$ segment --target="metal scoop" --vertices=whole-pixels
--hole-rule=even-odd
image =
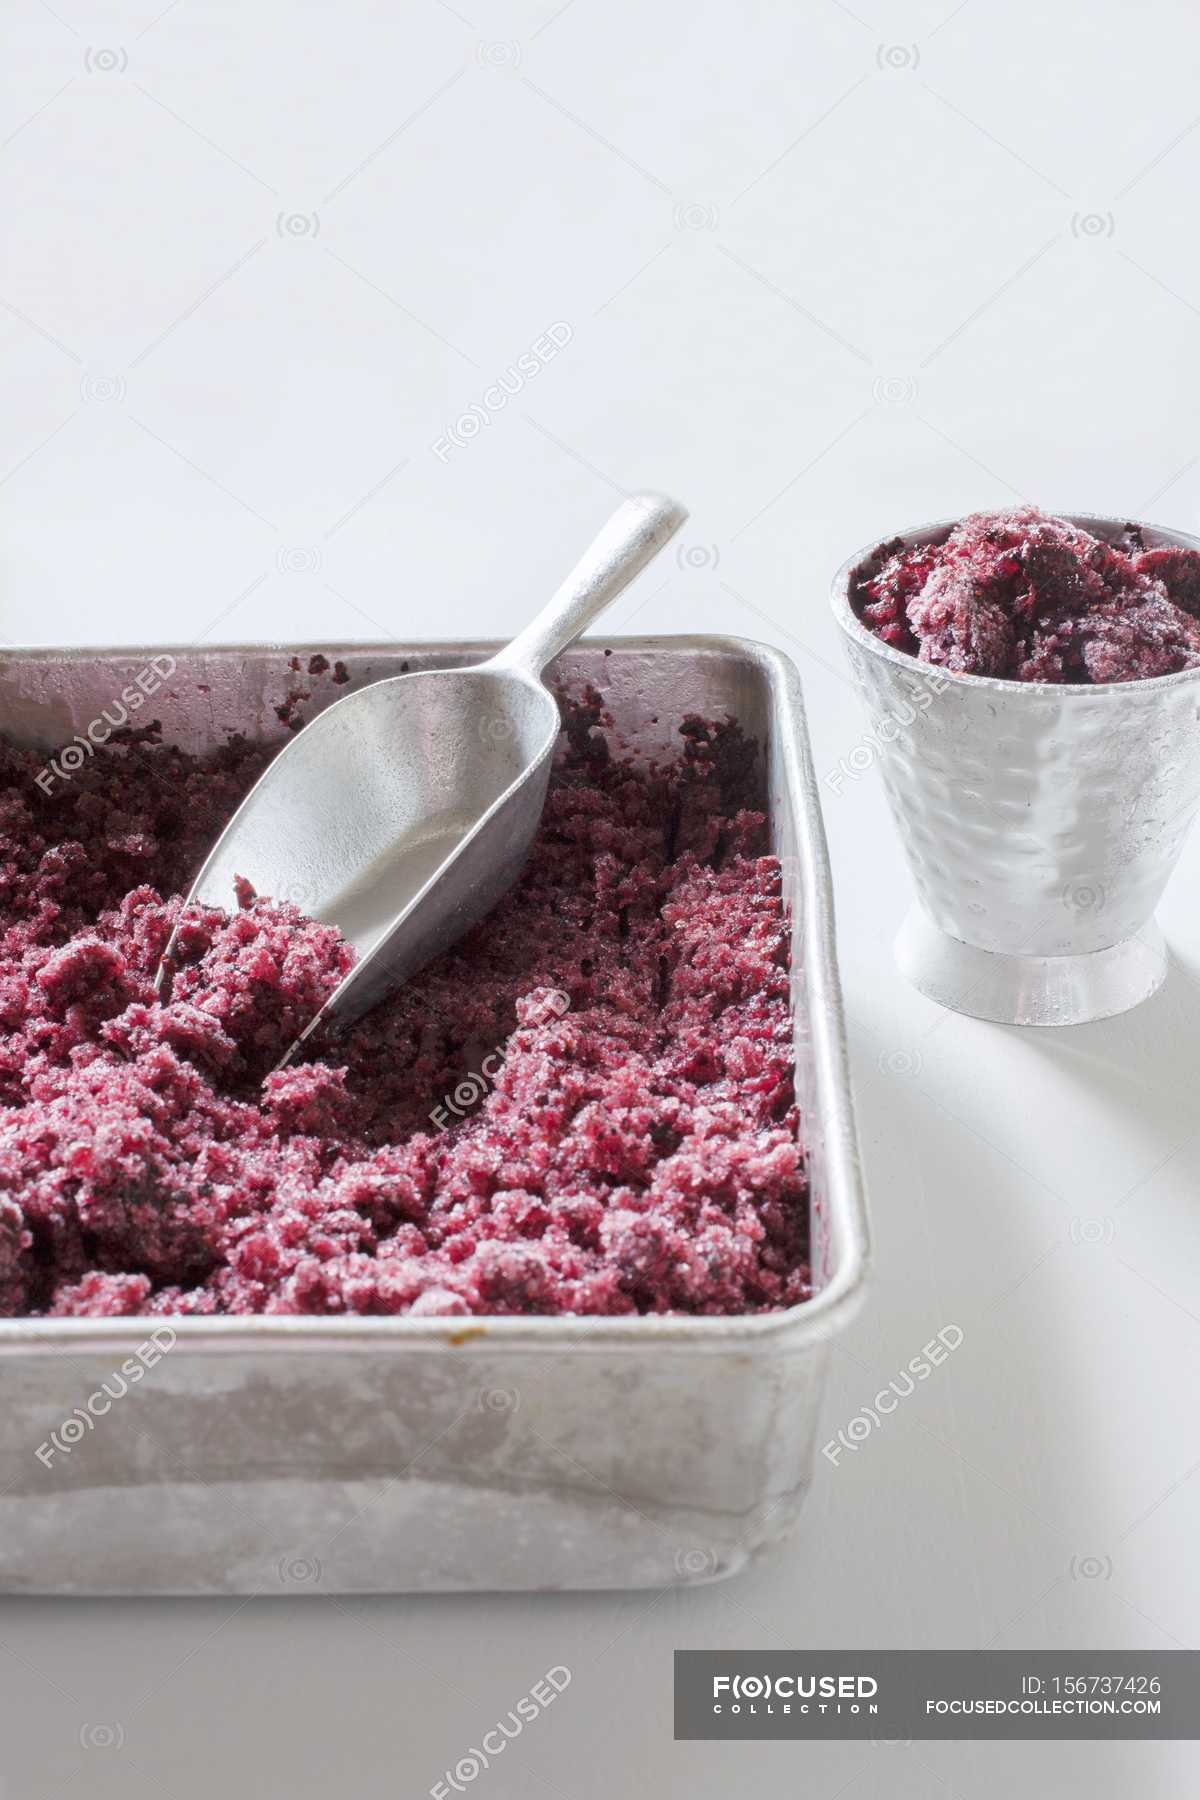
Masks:
[[[418,672],[379,681],[335,703],[304,728],[273,761],[236,811],[193,883],[188,900],[234,912],[239,905],[236,878],[248,881],[259,896],[293,899],[306,915],[336,926],[358,953],[358,962],[281,1060],[283,1067],[318,1028],[348,1025],[478,922],[506,892],[520,873],[540,818],[560,723],[556,702],[541,673],[613,600],[680,527],[688,513],[671,499],[646,493],[624,501],[542,612],[503,650],[484,663],[463,669]],[[174,933],[155,978],[160,991],[173,965]]]

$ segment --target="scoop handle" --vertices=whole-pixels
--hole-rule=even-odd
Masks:
[[[623,501],[543,610],[492,661],[491,667],[518,668],[538,678],[546,666],[590,625],[677,531],[689,515],[684,507],[672,499],[651,492],[628,497]]]

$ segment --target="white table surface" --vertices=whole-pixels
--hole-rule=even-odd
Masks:
[[[830,570],[856,546],[915,520],[1033,497],[1050,508],[1123,512],[1195,529],[1200,507],[1197,34],[1187,2],[946,0],[566,0],[302,0],[10,0],[3,17],[0,174],[0,632],[12,643],[509,634],[548,590],[621,489],[661,485],[691,504],[686,538],[615,607],[608,629],[738,633],[780,644],[801,666],[820,773],[859,742],[861,726],[825,601]],[[572,1688],[471,1793],[593,1800],[617,1791],[714,1800],[735,1792],[863,1800],[1195,1794],[1200,1784],[1196,1745],[674,1745],[669,1715],[675,1646],[1174,1647],[1197,1639],[1200,1460],[1196,1069],[1200,1042],[1200,842],[1194,838],[1160,913],[1178,960],[1158,998],[1108,1025],[1035,1035],[944,1014],[905,988],[890,959],[908,883],[875,770],[825,800],[877,1261],[867,1308],[835,1355],[826,1419],[835,1431],[942,1325],[959,1324],[964,1346],[857,1453],[820,1468],[799,1537],[774,1561],[733,1582],[688,1593],[180,1603],[9,1601],[0,1606],[0,1791],[5,1797],[418,1796],[552,1663],[572,1668]],[[481,396],[556,321],[571,339],[502,412]],[[433,449],[475,402],[488,416],[473,440]]]

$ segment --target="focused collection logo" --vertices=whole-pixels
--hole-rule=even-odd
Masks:
[[[750,1673],[712,1676],[712,1710],[715,1715],[727,1711],[738,1715],[742,1710],[784,1713],[818,1711],[822,1713],[878,1713],[878,1706],[870,1703],[878,1692],[878,1681],[871,1675],[850,1674],[787,1673],[780,1675]]]

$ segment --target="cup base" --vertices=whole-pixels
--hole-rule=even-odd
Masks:
[[[944,1007],[977,1018],[1009,1024],[1054,1027],[1085,1023],[1121,1014],[1149,998],[1165,980],[1166,948],[1157,925],[1152,919],[1138,936],[1093,953],[1047,957],[994,953],[965,944],[934,925],[917,903],[912,906],[894,943],[898,969],[920,992]]]

